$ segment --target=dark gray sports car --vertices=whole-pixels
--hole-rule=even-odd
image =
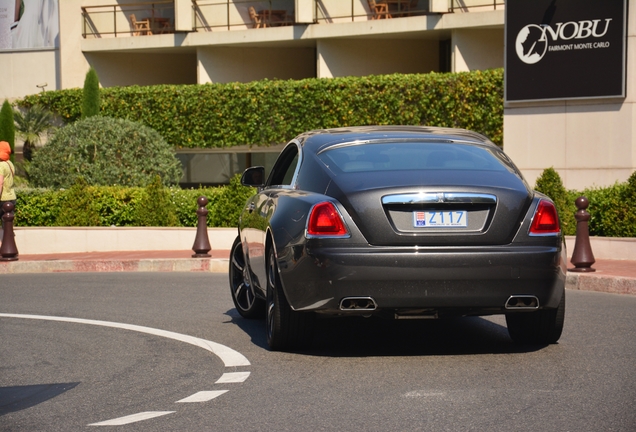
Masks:
[[[310,342],[315,314],[385,316],[394,319],[408,319],[505,314],[510,337],[516,342],[545,344],[557,342],[564,326],[566,255],[557,212],[550,198],[532,190],[507,155],[484,136],[465,130],[424,127],[372,126],[310,131],[293,139],[283,150],[266,179],[263,166],[246,169],[241,179],[244,185],[257,187],[259,192],[248,200],[239,222],[238,236],[232,248],[229,272],[232,297],[239,313],[245,318],[266,317],[267,339],[270,349],[283,350],[305,346]]]

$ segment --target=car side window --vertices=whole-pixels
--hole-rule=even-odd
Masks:
[[[291,145],[284,149],[276,162],[272,170],[268,184],[269,185],[279,185],[288,186],[292,184],[294,174],[299,162],[299,158],[298,147],[295,145]]]

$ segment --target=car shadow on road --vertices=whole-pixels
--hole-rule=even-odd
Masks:
[[[512,343],[506,327],[480,317],[452,318],[437,320],[387,320],[379,318],[351,318],[342,319],[326,319],[318,321],[311,349],[307,353],[314,355],[337,356],[387,356],[462,355],[514,353],[531,352],[543,348],[540,346],[523,346]]]
[[[73,383],[46,384],[38,385],[31,385],[7,387],[0,387],[0,416],[13,412],[23,410],[32,407],[56,397],[74,388],[80,384],[78,381]]]
[[[313,339],[309,348],[298,350],[298,353],[316,356],[343,357],[447,355],[499,354],[533,352],[543,349],[546,345],[521,345],[513,343],[505,326],[481,317],[448,318],[437,320],[393,320],[373,317],[369,318],[357,317],[325,317],[319,316],[316,323]],[[264,320],[249,320],[241,318],[234,309],[226,312],[237,325],[251,337],[253,343],[267,350]]]

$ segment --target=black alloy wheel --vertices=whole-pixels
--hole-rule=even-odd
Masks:
[[[246,264],[240,237],[236,237],[231,250],[229,269],[229,279],[232,297],[235,307],[241,316],[248,319],[257,318],[262,318],[264,314],[264,301],[255,295],[254,289],[250,283],[250,279],[248,273],[249,270]]]
[[[514,342],[522,344],[539,344],[544,345],[556,343],[561,336],[564,324],[565,308],[565,291],[558,306],[556,309],[539,310],[534,312],[518,313],[512,313],[506,314],[506,319],[508,331],[510,336]]]
[[[296,348],[303,348],[310,346],[313,333],[315,315],[311,312],[297,312],[292,310],[286,298],[280,282],[279,270],[274,250],[271,246],[268,253],[267,284],[266,318],[267,340],[270,349],[276,351],[284,351]]]

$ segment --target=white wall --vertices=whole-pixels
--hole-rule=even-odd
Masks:
[[[324,40],[318,41],[318,78],[325,78],[351,76],[360,76],[397,73],[426,73],[437,70],[439,65],[439,45],[436,40],[382,39],[343,39],[339,40]]]
[[[87,53],[86,58],[90,65],[94,67],[99,76],[100,84],[104,87],[136,85],[183,84],[197,84],[196,70],[197,60],[194,53],[183,52],[185,53],[163,53],[159,55],[144,53]]]
[[[236,47],[229,48],[221,47],[197,48],[198,58],[198,83],[208,83],[247,82],[266,78],[273,79],[303,79],[315,76],[315,50],[311,48],[258,48]]]
[[[75,88],[82,88],[89,65],[84,56],[81,50],[83,23],[81,12],[81,6],[88,6],[100,4],[96,1],[68,0],[61,0],[59,3],[60,10],[59,14],[60,18],[60,64],[58,70],[62,89]]]
[[[42,90],[37,85],[47,84],[44,90],[55,90],[59,89],[59,84],[56,69],[59,51],[55,49],[49,49],[45,50],[28,50],[15,52],[4,52],[0,53],[0,101],[9,100],[40,92]]]
[[[196,227],[186,228],[171,228],[149,227],[142,228],[130,227],[20,227],[14,227],[16,247],[22,255],[39,254],[92,252],[127,251],[169,251],[188,250],[192,248],[196,235]],[[207,228],[208,236],[212,250],[229,250],[236,236],[237,228]]]
[[[472,29],[470,30],[453,30],[451,39],[452,47],[452,70],[455,72],[460,72],[498,68],[504,67],[504,33],[503,29]]]

